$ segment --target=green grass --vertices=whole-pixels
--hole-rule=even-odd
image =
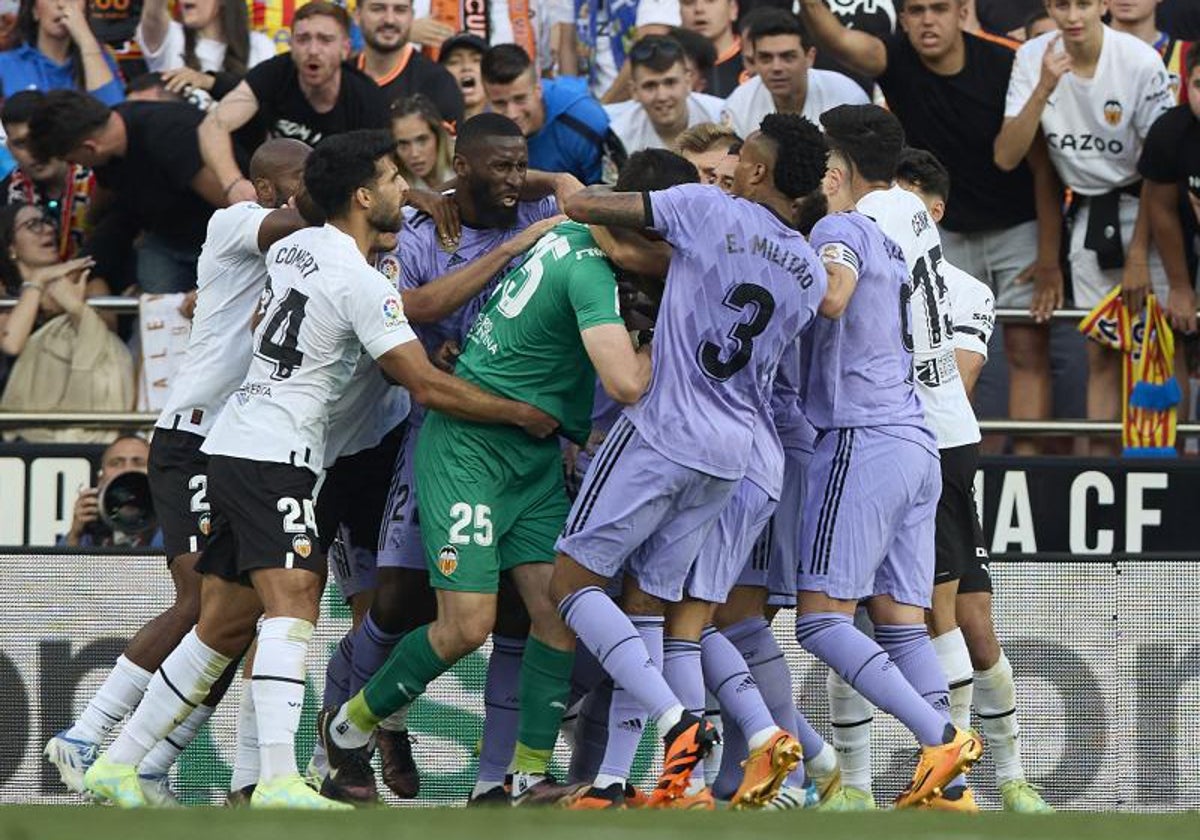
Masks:
[[[548,810],[383,809],[345,814],[269,813],[206,808],[181,811],[126,812],[92,807],[13,807],[0,808],[0,840],[235,840],[499,840],[711,840],[733,838],[740,840],[987,840],[998,837],[1025,840],[1084,838],[1088,840],[1148,840],[1196,837],[1200,819],[1196,814],[1154,815],[1072,813],[1043,817],[1023,817],[999,813],[968,816],[908,812],[843,815],[800,813],[689,813],[627,812],[612,814],[576,813]]]

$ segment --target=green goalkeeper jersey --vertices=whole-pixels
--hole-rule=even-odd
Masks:
[[[564,221],[540,239],[518,266],[505,276],[469,331],[455,371],[460,377],[496,394],[535,406],[561,421],[561,434],[582,445],[590,432],[596,374],[583,344],[580,332],[597,325],[623,322],[620,314],[616,281],[612,268],[585,225]]]

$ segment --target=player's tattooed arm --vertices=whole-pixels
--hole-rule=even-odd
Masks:
[[[610,188],[602,186],[591,186],[575,193],[566,200],[562,209],[573,220],[590,224],[638,228],[646,228],[651,221],[647,194],[639,192],[613,192]]]

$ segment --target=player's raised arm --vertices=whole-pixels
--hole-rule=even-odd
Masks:
[[[562,209],[573,220],[590,224],[638,228],[647,228],[651,219],[648,194],[624,192],[618,193],[606,186],[589,186],[567,198]]]
[[[853,250],[844,243],[832,242],[820,247],[819,254],[826,270],[828,281],[827,291],[818,309],[820,316],[832,319],[839,319],[845,311],[857,286],[859,270],[859,259]]]
[[[463,380],[442,372],[433,366],[419,341],[413,339],[393,348],[376,359],[385,374],[408,390],[414,400],[426,407],[469,421],[510,424],[520,427],[534,437],[544,438],[554,433],[558,426],[558,421],[533,406],[493,395]]]

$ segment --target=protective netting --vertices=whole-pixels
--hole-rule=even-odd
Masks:
[[[1016,673],[1027,775],[1055,807],[1077,809],[1175,810],[1200,808],[1200,734],[1194,724],[1200,717],[1200,562],[1139,562],[993,563],[999,633]],[[74,803],[40,753],[45,740],[77,716],[134,630],[170,602],[170,580],[161,559],[141,557],[1,555],[0,564],[0,760],[0,803]],[[416,704],[409,721],[422,778],[421,805],[460,805],[474,780],[474,756],[482,725],[486,650],[467,659],[433,685],[428,695]],[[233,756],[239,679],[209,725],[178,763],[173,784],[187,802],[217,802],[226,790]],[[328,593],[310,657],[309,687],[298,749],[301,766],[308,760],[326,656],[349,624],[347,611]],[[912,767],[914,745],[898,724],[880,712],[872,737],[876,796],[882,803],[899,791]],[[791,662],[800,704],[821,733],[829,732],[823,668],[797,648],[791,630],[792,613],[782,613],[775,627]],[[997,806],[993,769],[987,758],[971,776],[981,806]],[[652,778],[654,753],[648,732],[635,768],[635,782]],[[560,739],[555,767],[565,770],[567,752]]]

